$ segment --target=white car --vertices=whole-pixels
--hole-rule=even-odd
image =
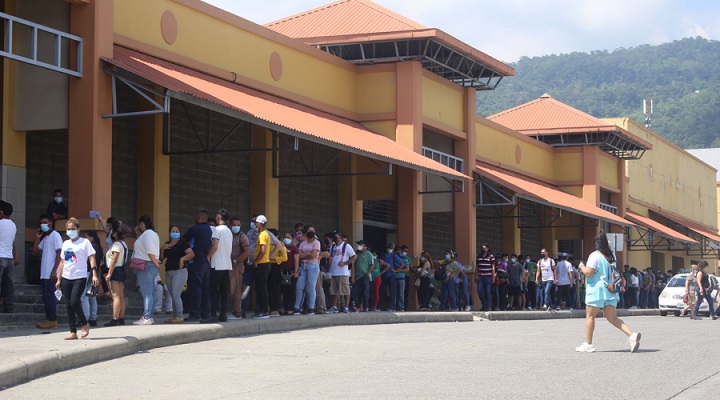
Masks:
[[[659,297],[659,306],[661,316],[666,316],[670,312],[679,317],[682,310],[688,305],[684,302],[685,290],[685,285],[688,273],[674,275],[671,279],[661,293]],[[715,276],[710,275],[710,279],[713,287],[712,296],[714,300],[717,293],[718,281]],[[703,300],[699,310],[701,315],[709,316],[709,309],[707,301]],[[717,302],[714,302],[715,307],[717,308]]]

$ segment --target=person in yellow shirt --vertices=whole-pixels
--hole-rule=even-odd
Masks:
[[[271,236],[271,251],[269,257],[271,261],[270,270],[267,283],[270,312],[269,317],[276,317],[280,315],[280,311],[283,307],[282,302],[282,269],[280,265],[288,259],[287,249],[282,241],[278,240],[279,232],[275,229],[271,228],[266,230]]]
[[[254,283],[255,287],[257,306],[256,312],[252,317],[258,319],[265,319],[269,318],[268,307],[269,303],[268,298],[268,278],[270,267],[271,238],[266,228],[267,218],[263,215],[258,215],[255,222],[259,233],[256,243],[254,255],[254,267],[256,268],[255,281]]]

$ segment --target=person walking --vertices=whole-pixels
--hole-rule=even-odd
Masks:
[[[714,321],[718,318],[715,312],[712,295],[713,287],[709,275],[707,261],[702,260],[698,262],[697,285],[697,291],[698,295],[694,311],[695,316],[697,316],[698,312],[703,300],[707,301],[709,308],[709,313]],[[696,319],[700,319],[696,317]]]
[[[36,324],[37,328],[44,329],[53,329],[58,327],[57,320],[56,300],[53,291],[57,277],[57,270],[61,261],[60,251],[62,247],[63,242],[59,233],[53,229],[50,219],[45,215],[40,216],[40,229],[37,231],[31,254],[36,255],[42,251],[41,262],[41,275],[42,297],[45,308],[45,320]]]
[[[613,281],[611,263],[615,262],[614,255],[610,249],[606,234],[601,231],[594,239],[595,251],[589,257],[586,265],[580,263],[579,267],[586,278],[586,295],[585,299],[586,307],[585,342],[580,346],[576,348],[576,352],[584,352],[591,353],[596,351],[593,345],[593,338],[596,315],[602,310],[604,316],[608,322],[627,335],[630,348],[630,352],[636,352],[639,348],[641,336],[640,332],[633,332],[617,315],[618,293],[612,293]]]
[[[84,338],[89,335],[90,325],[82,308],[80,299],[84,291],[88,277],[87,270],[87,263],[90,262],[91,268],[92,285],[99,285],[96,262],[94,256],[95,250],[89,240],[80,236],[79,231],[80,225],[77,219],[71,217],[66,224],[66,232],[69,238],[63,244],[61,250],[63,261],[58,270],[58,275],[63,278],[56,282],[56,289],[62,288],[63,295],[66,300],[67,311],[70,333],[64,340],[74,340],[78,339],[77,331],[78,321],[82,331],[80,337]]]
[[[112,241],[106,253],[106,263],[108,270],[106,280],[109,284],[109,288],[113,299],[113,318],[108,322],[103,325],[107,327],[121,325],[125,324],[124,318],[126,306],[125,294],[124,294],[126,274],[124,266],[128,256],[128,248],[124,241],[125,235],[124,227],[120,221],[114,220],[109,235]]]
[[[557,275],[557,271],[555,261],[550,257],[548,252],[544,247],[541,251],[542,258],[537,262],[538,268],[536,274],[536,282],[542,282],[542,287],[537,289],[541,290],[542,296],[542,301],[540,301],[541,297],[538,294],[538,302],[537,306],[540,307],[541,302],[544,310],[552,310],[552,298],[551,293],[553,286],[558,284]]]
[[[693,264],[687,277],[685,283],[685,294],[687,299],[686,303],[686,307],[681,311],[681,316],[685,316],[685,315],[689,310],[691,314],[691,319],[697,318],[695,311],[695,306],[697,299],[697,275],[698,265]]]
[[[133,258],[141,260],[145,262],[145,270],[136,270],[137,281],[143,298],[144,308],[143,316],[132,324],[137,325],[150,325],[154,324],[155,285],[155,278],[158,274],[158,269],[160,264],[159,257],[160,248],[159,237],[154,227],[151,216],[144,215],[139,218],[137,227],[135,229],[139,237],[135,240]]]

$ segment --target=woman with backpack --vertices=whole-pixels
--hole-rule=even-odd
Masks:
[[[423,251],[420,256],[420,264],[417,270],[420,283],[417,293],[418,293],[418,300],[420,311],[430,311],[430,301],[432,293],[432,290],[430,289],[431,273],[433,269],[433,262],[431,257],[427,251]]]
[[[445,252],[445,260],[435,271],[435,279],[442,282],[442,298],[440,306],[440,310],[458,311],[457,304],[456,281],[456,277],[460,272],[463,266],[458,262],[456,261],[457,255],[452,249]]]
[[[614,256],[611,250],[605,233],[601,232],[594,238],[595,250],[589,257],[586,266],[581,262],[579,266],[586,279],[586,307],[585,342],[580,346],[576,348],[576,352],[595,352],[592,342],[595,325],[595,318],[601,309],[607,321],[627,335],[631,352],[636,352],[639,347],[641,335],[639,332],[632,332],[628,326],[618,317],[616,308],[619,300],[614,278],[611,263],[615,262]]]
[[[115,219],[109,233],[108,237],[112,239],[112,243],[108,248],[105,261],[108,268],[106,279],[109,283],[113,302],[113,316],[112,320],[103,325],[108,327],[120,325],[124,325],[124,317],[126,305],[124,290],[125,274],[126,272],[124,266],[128,256],[127,246],[124,241],[125,236],[123,224],[119,221]]]
[[[714,289],[711,282],[707,268],[708,268],[708,263],[703,260],[698,263],[697,284],[697,293],[698,293],[694,311],[695,316],[697,316],[700,306],[705,299],[708,304],[710,314],[713,320],[717,319],[714,308],[713,299],[711,294]],[[696,317],[695,319],[700,319]]]

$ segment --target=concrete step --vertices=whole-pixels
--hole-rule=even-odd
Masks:
[[[14,305],[14,312],[22,314],[34,314],[42,316],[45,312],[44,304],[32,304],[18,303]],[[98,304],[98,315],[112,315],[112,304],[108,303],[109,304]],[[139,305],[126,307],[126,312],[133,311],[131,312],[142,313],[143,308],[142,304]],[[66,313],[66,307],[65,303],[57,304],[57,311],[60,315]]]

